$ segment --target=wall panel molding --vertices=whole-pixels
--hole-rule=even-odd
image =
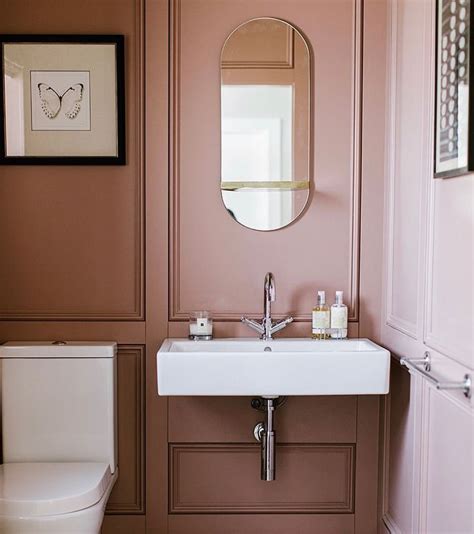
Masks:
[[[107,513],[116,515],[120,514],[131,515],[145,513],[145,347],[141,345],[120,345],[118,349],[118,407],[118,461],[119,477],[115,485],[107,505]]]
[[[389,485],[390,463],[390,430],[391,408],[391,390],[381,401],[381,417],[380,421],[381,427],[379,435],[381,440],[380,461],[379,465],[380,473],[379,471],[378,491],[380,503],[380,515],[382,516],[382,520],[385,521],[385,517],[389,515]]]
[[[180,196],[181,178],[181,134],[180,130],[181,110],[181,22],[182,0],[170,0],[170,156],[170,228],[169,311],[169,321],[187,321],[191,310],[183,308],[181,304],[181,248],[180,244],[181,234],[180,218],[181,214]],[[352,132],[351,177],[350,234],[350,253],[348,269],[350,291],[346,298],[350,308],[349,321],[356,323],[359,319],[359,281],[360,247],[361,158],[362,68],[362,0],[353,0],[353,40],[352,107]],[[239,322],[242,315],[254,315],[253,311],[246,309],[226,311],[215,310],[213,314],[214,320]],[[311,313],[291,313],[296,321],[311,322]],[[282,318],[283,314],[274,314],[274,318]]]
[[[247,514],[251,513],[268,514],[282,513],[303,514],[332,513],[352,513],[354,506],[355,445],[279,444],[276,453],[279,459],[278,479],[271,486],[266,484],[264,492],[261,485],[256,485],[260,475],[260,446],[251,444],[170,444],[170,513],[175,514]],[[298,483],[289,471],[297,470],[300,474],[304,465],[309,473],[307,477],[298,476]],[[199,474],[203,469],[208,473],[203,487]],[[238,473],[244,473],[244,477],[240,479]],[[320,480],[326,481],[322,487]],[[229,483],[235,487],[229,489]]]
[[[144,215],[145,195],[145,4],[145,0],[136,0],[135,8],[136,40],[136,53],[135,60],[137,72],[135,78],[137,86],[135,106],[136,110],[137,122],[134,134],[136,155],[138,155],[136,167],[137,185],[135,198],[137,213],[135,221],[137,240],[136,239],[135,294],[135,311],[136,319],[144,320],[145,316],[145,219]]]
[[[361,202],[362,128],[362,60],[363,50],[362,46],[363,40],[363,13],[362,0],[354,0],[354,25],[353,29],[354,41],[353,76],[352,86],[353,102],[353,142],[351,164],[352,187],[351,194],[351,205],[350,228],[351,237],[350,248],[350,261],[349,270],[350,274],[349,321],[359,322],[359,274],[360,264]],[[311,315],[307,314],[306,320],[311,321]]]
[[[472,264],[472,183],[473,175],[458,176],[448,180],[433,180],[434,166],[432,154],[434,143],[435,103],[436,86],[435,79],[436,51],[436,10],[434,4],[427,2],[425,6],[425,18],[429,33],[425,48],[426,64],[428,69],[425,99],[429,117],[426,156],[427,195],[429,204],[427,217],[425,297],[423,302],[424,308],[423,340],[426,345],[462,365],[473,368],[472,335],[458,335],[472,330],[472,307],[463,306],[463,300],[468,301],[472,285],[472,268],[459,269],[455,267],[456,262],[460,267]],[[445,306],[455,306],[457,322],[447,321],[445,317],[446,310]],[[459,294],[456,299],[446,298],[448,287],[450,295]],[[445,228],[449,228],[449,236],[443,235]],[[451,250],[449,243],[456,243]]]
[[[472,368],[474,364],[474,360],[472,356],[472,344],[459,337],[452,325],[449,333],[439,328],[440,318],[440,314],[446,313],[440,305],[440,302],[434,303],[435,288],[435,266],[441,269],[439,256],[435,262],[435,250],[436,232],[435,230],[436,218],[440,216],[437,210],[441,207],[436,202],[437,197],[441,192],[437,184],[433,183],[430,188],[430,203],[428,224],[429,228],[427,249],[426,290],[424,324],[424,342],[426,346],[438,352],[460,364],[467,367]],[[438,328],[435,329],[433,324],[435,311],[437,307],[438,317]],[[469,299],[469,291],[466,291],[466,299]],[[463,261],[469,261],[468,255]],[[450,261],[456,261],[453,257]],[[460,294],[459,299],[464,298]],[[460,310],[455,310],[458,314]]]
[[[38,303],[37,307],[26,309],[11,307],[0,308],[0,321],[144,321],[145,294],[144,267],[144,140],[144,108],[145,104],[144,85],[144,8],[145,0],[133,0],[134,19],[133,40],[134,55],[130,56],[130,41],[127,35],[125,46],[125,58],[130,60],[126,66],[126,142],[127,164],[130,165],[130,154],[133,153],[134,165],[130,174],[134,182],[134,207],[135,219],[129,223],[134,227],[134,249],[133,266],[134,282],[134,299],[130,309],[110,309],[102,311],[88,309],[87,305],[77,306],[72,310],[55,309],[51,306],[41,304],[41,296],[33,294],[31,300]],[[76,167],[72,169],[74,174],[66,179],[80,180]],[[133,99],[131,99],[129,89],[133,85],[135,89]],[[115,167],[120,173],[126,167]],[[114,171],[114,167],[106,167],[101,168]],[[120,219],[120,211],[115,214]],[[74,279],[69,282],[74,287]],[[47,289],[47,279],[43,282]],[[130,120],[133,116],[133,128]],[[57,168],[51,167],[53,173]],[[115,291],[120,292],[120,286]],[[91,286],[90,291],[95,291]]]
[[[473,363],[471,339],[467,340],[460,337],[455,330],[448,331],[443,327],[439,328],[440,319],[438,315],[438,327],[434,326],[435,313],[442,314],[442,302],[434,302],[439,282],[436,278],[435,268],[442,271],[445,266],[442,250],[437,258],[435,248],[438,239],[442,240],[443,236],[437,236],[441,231],[439,220],[446,209],[445,202],[453,202],[444,198],[440,199],[447,192],[443,187],[446,182],[432,179],[434,168],[432,154],[434,143],[435,103],[435,78],[436,48],[434,44],[436,29],[436,9],[431,3],[425,3],[425,43],[426,69],[425,80],[426,122],[429,126],[425,144],[426,178],[426,194],[428,206],[426,219],[428,229],[425,236],[425,247],[426,251],[425,262],[426,269],[425,282],[425,293],[423,301],[424,314],[423,331],[423,340],[426,346],[438,352],[460,364],[472,368]],[[457,257],[448,256],[451,263],[457,261],[469,261],[468,249],[463,246],[466,256],[458,252]],[[453,191],[463,177],[459,177],[446,183]],[[463,207],[459,204],[456,209],[462,211]],[[471,206],[467,201],[467,210]],[[468,180],[473,177],[464,177]],[[467,242],[470,237],[466,236]]]
[[[389,4],[389,23],[388,66],[388,90],[389,94],[388,99],[387,144],[386,144],[388,184],[387,221],[388,232],[386,252],[387,252],[387,274],[386,291],[385,324],[416,340],[417,325],[396,316],[393,311],[393,294],[395,290],[393,277],[394,267],[394,233],[395,199],[396,161],[397,115],[398,101],[397,97],[398,67],[398,56],[397,52],[398,38],[398,0],[393,0]]]
[[[158,396],[156,386],[156,349],[168,335],[168,213],[169,209],[168,183],[169,139],[168,135],[169,91],[169,59],[168,55],[169,41],[169,0],[146,0],[145,34],[146,42],[145,62],[146,66],[146,147],[145,155],[146,165],[146,270],[146,367],[146,471],[146,534],[168,534],[168,450],[167,435],[168,417],[167,413],[168,398]],[[130,527],[127,534],[140,534]]]
[[[317,533],[332,534],[354,534],[354,516],[350,514],[301,514],[297,515],[289,514],[241,514],[232,516],[215,514],[204,515],[176,514],[168,516],[168,534],[230,534],[242,533],[247,534],[269,533],[274,534],[313,534]],[[157,529],[146,534],[161,534]]]
[[[419,488],[419,532],[432,532],[434,528],[439,527],[441,532],[467,532],[473,527],[472,512],[472,498],[474,491],[469,475],[465,478],[466,462],[472,452],[473,434],[473,412],[469,402],[460,395],[456,396],[452,392],[435,390],[435,386],[420,378],[422,393],[422,411],[421,430],[422,440],[419,455],[420,459]],[[450,462],[446,464],[443,461],[445,452],[452,442],[452,435],[460,442],[456,447],[456,453]],[[455,491],[459,492],[455,508],[442,509],[443,505]],[[440,520],[446,523],[440,526]],[[445,484],[438,484],[441,479]]]
[[[406,60],[399,51],[399,33],[404,29],[403,22],[399,24],[399,13],[404,5],[398,0],[393,0],[389,5],[389,22],[390,36],[389,40],[388,75],[389,81],[388,131],[386,149],[387,155],[388,199],[386,208],[387,214],[387,239],[386,243],[387,263],[387,272],[385,314],[385,324],[416,341],[421,339],[423,309],[421,305],[424,293],[423,283],[426,233],[424,227],[426,211],[426,195],[427,181],[432,175],[432,148],[431,137],[425,135],[425,131],[431,131],[432,117],[428,102],[423,109],[421,130],[422,136],[419,141],[423,161],[418,176],[412,176],[419,184],[417,211],[419,224],[413,230],[418,235],[418,247],[411,253],[417,258],[413,270],[416,274],[416,292],[415,296],[416,320],[412,321],[401,316],[394,310],[394,294],[405,291],[405,287],[395,287],[394,275],[395,269],[395,246],[396,242],[395,227],[395,216],[403,216],[403,208],[397,204],[395,185],[400,180],[399,171],[399,136],[400,110],[401,106],[399,92],[400,87],[404,82],[399,74],[400,65]],[[427,4],[420,4],[424,12],[418,15],[422,17],[421,40],[423,47],[428,48],[431,37],[431,27],[426,16]],[[421,73],[422,81],[421,94],[426,95],[430,90],[431,63],[424,60]],[[409,243],[403,252],[408,254]]]
[[[145,321],[119,321],[89,321],[85,322],[77,321],[0,321],[0,343],[10,340],[25,341],[35,340],[40,341],[62,340],[87,341],[93,340],[100,341],[114,340],[119,344],[140,344],[145,343]]]
[[[169,259],[170,263],[169,276],[169,314],[171,320],[185,320],[185,314],[179,311],[180,291],[179,281],[180,277],[180,217],[179,200],[180,178],[180,79],[181,75],[180,54],[180,47],[181,35],[180,28],[181,0],[170,0],[170,27],[170,52],[170,81],[170,114],[169,121],[170,141],[169,145],[170,155],[169,161],[170,171],[170,215],[169,226],[170,238]]]

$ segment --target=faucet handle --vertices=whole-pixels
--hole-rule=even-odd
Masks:
[[[242,318],[241,316],[241,322],[245,324],[256,331],[260,334],[262,335],[264,332],[264,327],[256,321],[243,316]]]
[[[286,318],[279,321],[272,326],[271,331],[272,334],[277,332],[281,330],[291,323],[294,319],[294,318],[290,316]]]

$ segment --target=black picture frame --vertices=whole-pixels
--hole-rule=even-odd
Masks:
[[[435,107],[434,164],[434,178],[450,178],[474,172],[474,11],[469,0],[436,0],[436,59],[435,70],[436,74]],[[459,113],[460,95],[459,91],[463,78],[466,82],[465,98],[467,95],[467,111]],[[459,13],[462,8],[468,9],[465,17],[466,31],[462,34],[459,30],[462,21],[459,17]],[[456,155],[458,161],[456,166],[456,158],[448,158],[450,150],[445,148],[452,141],[454,148],[451,152]],[[450,105],[454,106],[453,115],[455,123],[454,128],[450,128]],[[461,130],[459,126],[459,121],[465,121],[465,130]],[[460,45],[460,40],[464,34],[465,40],[464,49]],[[463,157],[459,157],[461,144],[465,153]],[[442,162],[441,153],[442,149],[446,154]],[[452,30],[458,30],[459,35],[451,34]],[[468,55],[462,62],[462,52]],[[442,120],[448,121],[443,127]],[[454,82],[449,78],[454,75]],[[455,96],[451,98],[451,90]]]
[[[0,129],[0,165],[126,165],[125,111],[125,81],[124,58],[124,35],[40,35],[0,34]],[[35,43],[42,44],[95,44],[99,45],[108,44],[115,44],[116,104],[116,155],[92,156],[73,155],[69,156],[42,155],[28,156],[8,156],[6,152],[6,123],[5,100],[4,44],[20,44],[22,43],[29,44]],[[63,72],[69,69],[58,69]]]

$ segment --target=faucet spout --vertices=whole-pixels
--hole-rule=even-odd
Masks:
[[[264,292],[265,300],[269,300],[270,302],[274,302],[276,299],[276,290],[274,277],[272,273],[268,272],[265,277],[264,284]]]
[[[265,277],[264,284],[264,311],[263,326],[264,330],[262,338],[265,339],[271,339],[272,335],[271,302],[274,302],[276,299],[276,290],[274,277],[272,273],[268,272]]]
[[[276,323],[273,323],[271,315],[271,302],[276,301],[276,289],[274,275],[270,272],[268,272],[265,277],[264,284],[264,316],[260,323],[242,316],[242,322],[244,323],[261,334],[261,339],[266,340],[272,340],[272,334],[282,329],[294,320],[290,317],[282,320]]]

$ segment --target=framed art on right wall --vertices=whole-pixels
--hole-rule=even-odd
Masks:
[[[437,0],[436,49],[436,104],[434,178],[445,178],[457,176],[474,171],[474,80],[471,80],[474,69],[474,43],[473,39],[474,33],[473,12],[469,0]]]

